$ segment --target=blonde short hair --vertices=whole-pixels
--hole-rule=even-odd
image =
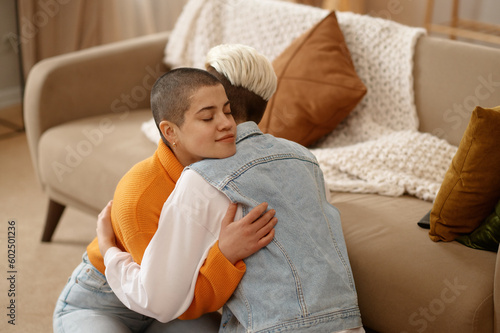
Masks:
[[[276,90],[277,84],[277,78],[271,63],[266,57],[258,52],[252,47],[240,44],[222,44],[211,48],[207,55],[205,65],[207,69],[211,66],[220,74],[226,77],[233,86],[240,86],[247,89],[261,97],[266,101],[270,99]]]

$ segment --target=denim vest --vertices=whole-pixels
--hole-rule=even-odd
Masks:
[[[234,202],[240,203],[243,209],[243,215],[262,202],[268,202],[270,208],[275,209],[278,220],[274,239],[269,245],[246,259],[247,270],[236,290],[225,306],[221,326],[221,332],[333,332],[362,326],[357,300],[357,295],[344,239],[338,210],[327,202],[322,172],[314,156],[303,146],[262,133],[254,122],[246,122],[237,127],[237,153],[233,156],[222,160],[208,159],[189,166],[208,182]]]

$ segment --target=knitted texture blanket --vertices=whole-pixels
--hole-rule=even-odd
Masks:
[[[418,131],[418,121],[413,93],[413,55],[416,42],[426,30],[401,25],[392,21],[346,12],[337,12],[337,18],[358,75],[367,87],[367,94],[348,117],[333,131],[317,142],[311,150],[318,159],[330,190],[398,196],[407,193],[422,199],[433,201],[456,150],[445,141]],[[205,56],[210,48],[222,43],[237,43],[249,45],[257,49],[272,61],[296,38],[328,15],[328,11],[313,7],[272,0],[192,0],[187,3],[172,32],[165,50],[164,62],[173,67],[186,66],[204,68]],[[156,144],[159,140],[153,123],[143,124],[143,130]]]

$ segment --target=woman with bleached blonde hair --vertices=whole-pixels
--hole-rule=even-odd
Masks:
[[[222,44],[214,47],[208,52],[205,65],[207,70],[218,78],[223,84],[231,104],[231,110],[236,121],[252,121],[259,123],[263,115],[269,100],[277,89],[277,78],[271,63],[266,57],[250,46],[239,44]]]

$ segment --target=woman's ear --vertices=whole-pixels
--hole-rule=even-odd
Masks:
[[[169,121],[165,120],[164,120],[159,123],[159,127],[162,134],[169,143],[171,145],[173,145],[177,140],[177,126],[173,123]]]

